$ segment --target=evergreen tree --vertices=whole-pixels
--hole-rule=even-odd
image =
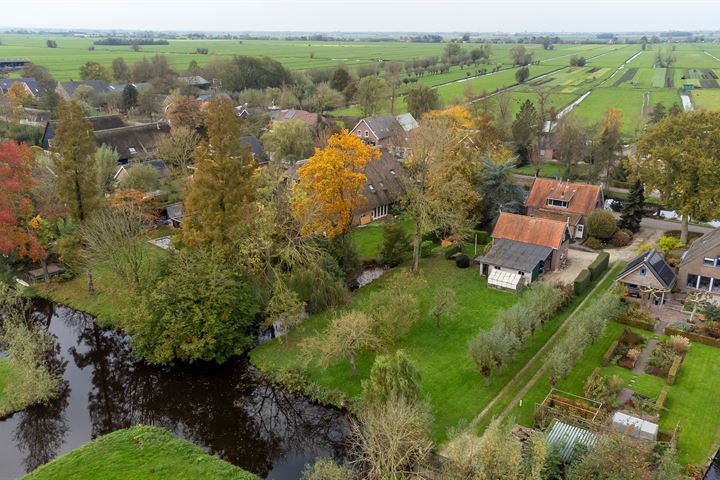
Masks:
[[[58,192],[62,200],[66,205],[72,219],[78,222],[84,222],[100,202],[99,190],[95,156],[96,147],[94,133],[92,124],[84,118],[83,109],[78,101],[60,104],[58,123],[55,136],[53,140],[53,150],[58,156],[56,166]]]
[[[522,105],[512,125],[512,133],[517,155],[520,166],[525,165],[529,162],[533,147],[538,135],[541,124],[541,120],[534,105],[530,100],[526,100]]]
[[[620,219],[617,225],[622,229],[626,229],[631,231],[634,233],[640,229],[640,225],[643,215],[645,205],[644,190],[642,183],[638,179],[633,186],[630,191],[627,199],[624,203]]]
[[[404,230],[402,225],[398,222],[388,222],[383,227],[383,243],[380,250],[381,263],[386,266],[393,267],[401,264],[411,249],[411,241],[409,236]]]
[[[122,108],[124,112],[126,112],[138,105],[138,92],[135,86],[131,84],[127,84],[124,88],[122,94]]]

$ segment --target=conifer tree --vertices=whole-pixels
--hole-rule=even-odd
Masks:
[[[628,197],[623,206],[620,220],[617,225],[622,229],[626,229],[631,231],[634,233],[640,229],[640,225],[643,215],[645,205],[644,192],[644,188],[640,181],[636,181],[629,193]]]

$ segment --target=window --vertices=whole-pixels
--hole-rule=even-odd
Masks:
[[[364,133],[365,134],[365,138],[369,138],[369,131],[366,130]]]
[[[641,267],[640,271],[640,275],[643,276],[647,275],[646,274],[646,269],[645,267]]]
[[[714,293],[716,293],[720,292],[720,279],[716,278],[712,278],[711,288],[710,291]]]
[[[362,137],[362,133],[359,129],[356,133],[358,137]]]
[[[710,289],[711,279],[710,277],[700,276],[700,278],[699,283],[697,288],[701,290],[709,291]]]
[[[129,153],[134,155],[135,154],[137,153],[136,149],[133,147],[129,147],[128,149]]]
[[[368,187],[371,192],[374,192],[375,190],[374,186],[372,184],[368,184]]]
[[[373,220],[387,216],[389,212],[389,205],[384,205],[376,207],[372,210],[371,215]]]
[[[686,286],[689,288],[697,288],[698,276],[693,274],[688,274],[687,279]]]
[[[703,260],[703,264],[709,266],[715,266],[715,260],[716,259],[712,258],[705,257]]]
[[[567,208],[568,204],[568,202],[564,200],[553,199],[551,198],[547,198],[546,203],[549,206],[555,206]]]

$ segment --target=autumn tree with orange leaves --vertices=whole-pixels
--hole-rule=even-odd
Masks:
[[[32,152],[27,145],[18,145],[13,142],[0,143],[0,253],[7,255],[15,254],[23,258],[44,262],[48,255],[39,238],[40,219],[36,216],[30,193],[35,181],[32,176],[33,158]]]
[[[367,201],[363,193],[363,188],[366,181],[365,168],[368,162],[379,160],[381,155],[378,150],[365,144],[357,137],[349,134],[347,129],[329,138],[327,148],[316,149],[315,153],[297,172],[299,181],[294,188],[293,210],[303,224],[301,234],[323,234],[330,238],[346,233],[351,227],[353,216],[359,212]]]

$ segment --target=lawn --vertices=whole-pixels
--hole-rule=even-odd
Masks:
[[[0,357],[0,417],[2,419],[3,413],[8,414],[17,410],[16,406],[10,404],[5,389],[9,383],[14,372],[12,363],[8,360]]]
[[[361,261],[366,262],[376,260],[379,258],[380,249],[383,242],[383,226],[391,219],[383,219],[385,220],[375,221],[367,225],[358,227],[352,230],[349,235],[351,240],[358,251]],[[414,228],[413,219],[407,216],[401,216],[398,220],[407,234],[411,234]]]
[[[691,94],[691,99],[696,109],[716,110],[720,110],[720,89],[703,89],[701,90],[693,90]]]
[[[40,467],[23,478],[24,480],[79,479],[128,480],[154,479],[159,480],[192,480],[197,479],[220,480],[259,480],[256,476],[241,469],[217,457],[207,454],[199,447],[187,441],[175,438],[169,431],[160,428],[141,425],[117,431],[100,437]]]

